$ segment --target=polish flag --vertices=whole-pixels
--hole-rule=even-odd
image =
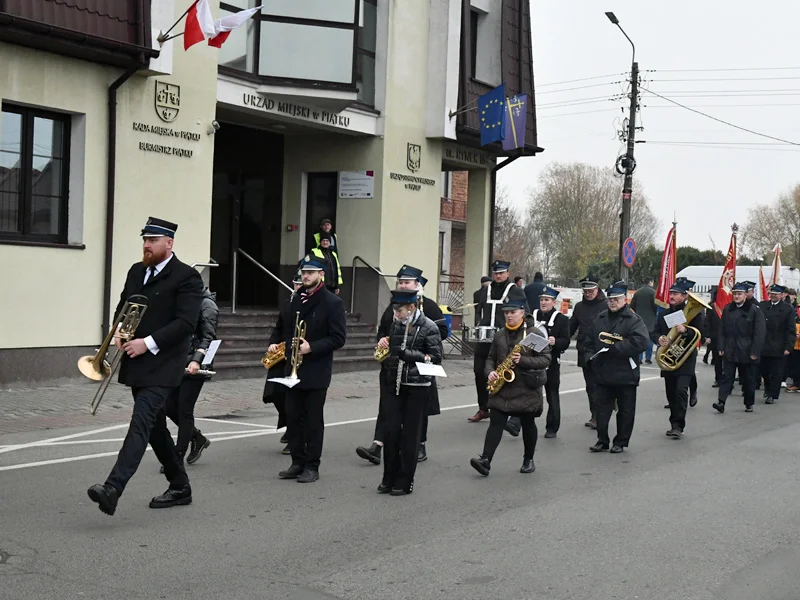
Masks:
[[[781,246],[782,245],[778,244],[774,247],[773,251],[775,255],[773,262],[772,269],[772,273],[769,282],[769,286],[776,284],[780,285],[782,281],[781,256]]]
[[[243,25],[261,10],[261,6],[241,11],[217,20],[213,20],[208,0],[196,0],[187,13],[186,23],[184,31],[184,49],[188,50],[193,45],[207,39],[210,46],[220,48],[227,39],[232,31]]]
[[[768,299],[768,286],[766,282],[764,276],[763,269],[761,266],[759,269],[759,284],[756,296],[758,301],[764,301]]]

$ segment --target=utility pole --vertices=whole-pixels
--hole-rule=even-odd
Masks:
[[[636,115],[638,108],[638,83],[639,73],[638,64],[635,59],[635,46],[633,42],[621,26],[613,12],[605,12],[607,17],[611,23],[617,26],[632,46],[631,87],[630,109],[627,138],[627,151],[624,157],[619,157],[616,167],[620,173],[620,167],[624,168],[624,180],[622,198],[622,209],[620,217],[620,234],[618,258],[619,278],[624,281],[628,281],[628,269],[623,262],[623,243],[630,236],[631,208],[633,173],[636,167],[634,155],[636,123]]]

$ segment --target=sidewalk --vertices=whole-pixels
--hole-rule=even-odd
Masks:
[[[90,415],[90,404],[97,385],[87,382],[68,385],[0,391],[0,435],[61,428],[126,422],[130,418],[132,401],[129,389],[116,383],[110,386],[96,415]],[[278,415],[272,405],[264,405],[262,401],[264,378],[217,381],[212,380],[204,385],[196,407],[196,415],[200,417],[218,417],[244,413],[253,414],[257,412],[263,416]],[[374,404],[377,411],[378,387],[378,370],[334,375],[326,401],[359,400]],[[438,380],[440,389],[474,385],[471,360],[445,360],[444,367],[449,377]]]

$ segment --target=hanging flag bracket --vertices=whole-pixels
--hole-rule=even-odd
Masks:
[[[166,32],[160,32],[157,38],[158,43],[163,46],[165,42],[180,36],[183,33],[169,36],[169,34],[186,16],[194,5],[196,3],[192,3],[180,17],[173,24]]]

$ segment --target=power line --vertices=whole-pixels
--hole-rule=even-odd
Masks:
[[[781,93],[785,92],[800,93],[800,88],[783,88],[779,89],[751,89],[729,90],[660,90],[666,93],[674,94],[693,93],[737,94],[740,93],[746,94],[753,93],[765,93],[765,95],[775,93]]]
[[[800,106],[800,103],[758,103],[756,104],[698,104],[694,106],[706,108],[712,107],[719,108],[731,108],[754,107],[769,107],[792,106]],[[642,106],[646,108],[685,108],[681,105],[676,106],[672,105],[663,105],[643,104]]]
[[[647,142],[656,145],[661,145],[669,147],[684,148],[691,148],[711,150],[729,150],[752,151],[783,152],[798,152],[799,150],[792,148],[783,147],[779,148],[752,147],[742,146],[713,146],[705,144],[691,143],[680,143],[658,142]]]
[[[567,100],[537,105],[537,108],[557,108],[604,102],[614,101],[620,99],[619,97],[599,96],[598,97],[577,99],[573,100]]]
[[[698,82],[721,81],[768,81],[791,80],[796,80],[800,79],[800,76],[792,76],[790,77],[768,77],[760,78],[762,77],[748,78],[699,78],[677,79],[660,79],[657,81],[668,82]]]
[[[714,145],[748,146],[785,146],[788,144],[777,142],[737,142],[727,141],[721,142],[702,140],[647,140],[640,143],[669,144],[691,144]]]
[[[542,92],[538,92],[536,95],[550,94],[555,93],[560,93],[570,91],[592,88],[599,87],[621,83],[621,81],[610,81],[604,83],[573,87],[559,90],[550,90]]]
[[[604,112],[614,111],[616,112],[624,109],[622,106],[617,108],[608,108],[588,111],[574,112],[558,114],[551,114],[540,116],[537,115],[537,121],[542,119],[551,118],[579,115],[590,114]]]
[[[569,80],[559,82],[555,82],[543,84],[536,84],[536,88],[546,87],[565,84],[582,82],[612,77],[616,77],[628,74],[626,73],[616,73],[604,75],[585,78]]]
[[[752,130],[712,116],[701,111],[689,107],[667,97],[643,87],[641,89],[648,93],[649,93],[692,112],[734,128],[742,130],[758,136],[774,140],[795,146],[800,146],[800,143],[794,142]]]
[[[770,71],[793,70],[800,70],[800,67],[757,67],[753,68],[727,68],[705,69],[648,69],[647,72],[727,72],[736,72],[759,71]]]

